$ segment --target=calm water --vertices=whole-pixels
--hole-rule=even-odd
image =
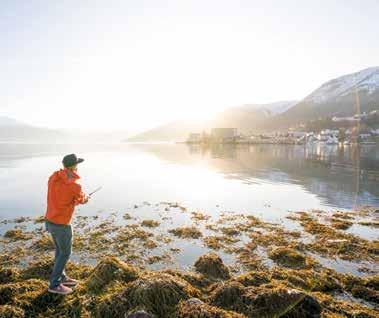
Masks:
[[[84,190],[89,192],[101,185],[103,189],[95,194],[88,204],[77,209],[77,215],[100,215],[99,220],[111,220],[120,225],[126,224],[122,217],[127,211],[138,222],[144,219],[154,219],[162,222],[156,234],[167,235],[167,230],[177,226],[192,225],[191,213],[182,213],[178,208],[165,212],[163,202],[178,202],[190,211],[202,211],[216,219],[222,212],[252,214],[268,221],[279,223],[290,229],[301,230],[301,226],[285,218],[289,211],[320,209],[328,211],[351,208],[358,205],[379,206],[379,146],[354,147],[317,146],[311,147],[278,145],[230,146],[220,146],[208,148],[178,144],[156,144],[70,145],[0,144],[0,219],[11,219],[21,216],[38,216],[44,214],[45,208],[47,179],[52,172],[60,167],[60,163],[64,154],[75,152],[86,160],[79,168]],[[160,255],[171,247],[180,248],[180,252],[173,256],[173,267],[188,267],[208,249],[202,244],[191,240],[174,239],[171,243],[152,251],[143,251],[151,255]],[[317,259],[338,271],[360,274],[356,268],[360,265],[338,260]],[[355,224],[346,231],[372,240],[378,238],[377,229]],[[97,258],[73,254],[75,259],[94,264]],[[234,263],[233,255],[219,252],[226,264]],[[0,235],[16,224],[11,222],[0,225]],[[152,268],[158,268],[167,265],[157,264]]]
[[[177,144],[132,145],[128,144],[98,145],[72,145],[0,144],[0,218],[6,218],[20,216],[30,216],[43,214],[45,210],[46,184],[50,174],[59,167],[62,156],[67,153],[75,152],[86,159],[79,171],[84,189],[90,191],[99,186],[103,186],[102,190],[95,195],[89,204],[80,208],[80,214],[90,214],[101,211],[108,212],[123,212],[142,202],[157,203],[163,201],[177,201],[188,207],[214,213],[221,211],[232,211],[256,214],[267,219],[278,219],[287,211],[318,209],[349,209],[356,205],[379,206],[379,146],[350,147],[324,146],[317,145],[313,147],[274,145],[232,146],[218,146],[207,148]]]

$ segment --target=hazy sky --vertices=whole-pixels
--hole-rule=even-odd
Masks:
[[[183,117],[200,118],[226,107],[249,103],[262,103],[290,99],[301,99],[328,79],[379,64],[379,0],[342,1],[246,0],[118,0],[55,0],[0,0],[0,115],[11,116],[30,123],[49,127],[118,128],[141,130],[164,122]]]

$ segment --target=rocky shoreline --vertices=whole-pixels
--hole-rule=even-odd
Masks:
[[[322,211],[296,212],[287,214],[288,221],[296,223],[300,230],[288,229],[284,225],[267,222],[255,216],[236,213],[222,213],[216,218],[199,211],[191,211],[177,203],[159,203],[160,211],[155,219],[141,219],[138,215],[138,206],[123,215],[123,223],[118,219],[96,215],[88,216],[76,216],[75,225],[77,229],[73,247],[75,254],[67,269],[69,275],[82,281],[74,293],[64,297],[47,293],[47,282],[52,266],[53,243],[43,229],[43,218],[21,218],[0,221],[2,231],[0,259],[0,317],[122,317],[142,309],[156,317],[369,317],[377,317],[379,301],[379,241],[366,239],[347,232],[350,227],[356,224],[374,229],[378,227],[378,210],[374,208],[363,208],[357,211],[336,211],[329,213]],[[187,269],[169,262],[180,254],[180,246],[182,242],[202,246],[206,249],[205,253],[193,259],[191,267]],[[357,265],[359,276],[326,266],[321,260],[337,260]],[[181,213],[191,219],[191,223],[168,225],[172,213]],[[233,262],[224,263],[228,256],[233,257]],[[159,263],[159,269],[154,268]]]

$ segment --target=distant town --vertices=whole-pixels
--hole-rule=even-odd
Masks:
[[[239,132],[237,128],[226,127],[218,128],[213,128],[208,132],[191,132],[185,142],[191,144],[211,144],[215,143],[224,144],[298,144],[321,143],[332,145],[336,145],[341,144],[345,145],[356,144],[374,144],[379,143],[379,128],[371,127],[366,123],[372,120],[376,123],[378,116],[378,111],[374,110],[367,114],[365,113],[348,117],[339,117],[335,116],[331,118],[330,122],[333,127],[321,129],[311,130],[307,129],[307,125],[300,125],[295,128],[290,128],[285,131],[276,131],[267,133],[251,134],[243,134]]]

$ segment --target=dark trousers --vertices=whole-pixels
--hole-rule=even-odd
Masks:
[[[71,225],[62,225],[56,224],[46,221],[46,229],[51,235],[55,244],[56,249],[55,252],[55,258],[53,270],[50,280],[50,288],[53,288],[59,285],[65,278],[65,273],[64,269],[70,257],[72,249],[72,241],[73,233]]]

